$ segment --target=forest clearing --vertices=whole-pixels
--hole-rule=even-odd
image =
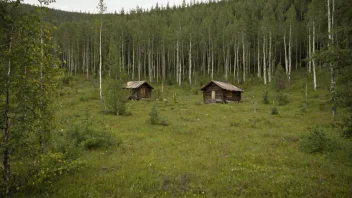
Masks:
[[[79,154],[78,158],[83,164],[78,170],[70,171],[59,180],[28,196],[73,197],[130,197],[217,196],[224,197],[241,196],[258,197],[287,196],[300,197],[348,197],[351,192],[352,171],[351,164],[351,142],[341,137],[328,110],[329,106],[325,104],[329,90],[314,91],[309,88],[308,109],[304,111],[305,91],[305,79],[292,77],[296,83],[287,90],[289,101],[288,105],[278,106],[279,115],[271,115],[272,104],[263,104],[263,90],[269,89],[269,99],[275,96],[269,87],[253,82],[241,86],[247,87],[241,103],[217,104],[201,104],[202,94],[197,86],[181,89],[177,85],[165,86],[165,91],[160,97],[167,99],[167,103],[163,100],[156,101],[156,95],[152,100],[129,101],[126,105],[131,115],[124,116],[104,115],[99,110],[98,79],[84,80],[84,76],[78,76],[60,90],[62,96],[57,100],[58,111],[55,117],[58,123],[59,134],[74,133],[77,127],[84,130],[87,123],[92,122],[92,126],[100,136],[106,136],[115,141],[111,147],[88,151]],[[328,148],[323,153],[313,154],[304,152],[301,145],[304,137],[310,132],[306,129],[317,124],[321,125],[329,140]],[[154,105],[157,109],[158,115],[167,121],[167,126],[153,125],[149,122],[151,109]],[[345,114],[341,112],[335,119],[339,120]],[[160,83],[155,89],[161,89]],[[172,98],[176,93],[177,99]]]
[[[57,10],[55,6],[74,7],[58,0],[37,0],[34,6],[25,4],[32,0],[0,0],[0,197],[350,197],[352,193],[352,17],[352,0],[235,0],[183,1],[173,5],[158,2],[151,8],[138,7],[112,12],[107,0],[97,0],[93,5],[85,1],[94,11]]]

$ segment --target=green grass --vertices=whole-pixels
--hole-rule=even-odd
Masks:
[[[269,90],[269,102],[274,95],[269,85],[264,85],[260,82],[251,81],[239,86],[245,90],[242,103],[205,105],[196,103],[202,100],[202,93],[183,89],[173,86],[164,86],[163,98],[168,100],[167,104],[163,101],[130,101],[127,105],[132,115],[119,117],[101,113],[97,84],[94,80],[87,81],[82,78],[75,79],[70,86],[64,86],[61,90],[62,94],[57,103],[58,110],[56,116],[58,127],[65,131],[75,120],[83,119],[87,110],[95,123],[108,126],[113,134],[123,140],[119,146],[113,146],[108,149],[84,152],[78,159],[85,161],[86,165],[73,173],[62,176],[59,180],[52,184],[50,189],[40,194],[27,194],[27,196],[74,197],[176,197],[181,196],[230,197],[349,197],[352,193],[352,168],[351,143],[341,138],[337,128],[332,127],[334,123],[329,109],[327,89],[321,88],[314,93],[309,83],[309,100],[307,112],[302,111],[304,96],[305,81],[298,76],[293,81],[293,85],[286,90],[289,102],[286,106],[277,106],[279,115],[271,115],[271,104],[262,104],[264,90]],[[308,133],[306,128],[317,124],[323,125],[328,135],[338,145],[334,151],[314,155],[303,152],[300,147],[301,138]],[[147,120],[154,104],[160,116],[168,121],[168,126],[151,125]],[[172,99],[173,93],[177,93],[177,102]],[[344,116],[341,110],[335,121]],[[152,83],[157,89],[161,89],[160,85]],[[197,90],[199,86],[193,86],[191,90]]]

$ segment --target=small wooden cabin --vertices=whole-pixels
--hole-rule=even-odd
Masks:
[[[145,81],[131,81],[127,82],[124,88],[126,89],[130,89],[131,91],[130,90],[131,95],[129,97],[130,100],[148,99],[152,98],[151,97],[153,87],[148,83]]]
[[[204,103],[219,103],[236,102],[240,102],[241,100],[241,95],[243,91],[237,87],[229,83],[227,83],[213,80],[201,88],[201,91],[203,91],[203,95]]]

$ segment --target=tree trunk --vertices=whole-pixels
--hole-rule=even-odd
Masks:
[[[258,66],[257,70],[257,74],[258,78],[261,78],[261,74],[260,59],[260,42],[259,33],[258,35],[258,39],[257,54],[257,66]]]
[[[314,86],[314,90],[318,89],[317,88],[316,76],[316,72],[315,61],[314,58],[312,61],[313,65],[312,63],[313,69],[313,76]],[[315,24],[313,20],[313,40],[312,44],[313,50],[312,48],[313,55],[315,52]]]
[[[331,94],[332,106],[332,113],[333,117],[335,117],[337,108],[335,103],[336,98],[335,83],[335,75],[334,66],[331,62],[330,64],[331,78],[331,85],[330,90]],[[327,0],[328,12],[328,28],[329,46],[330,49],[330,43],[333,44],[332,27],[332,19],[330,5],[330,0]],[[334,4],[334,1],[333,2]],[[334,5],[333,6],[334,8]]]
[[[135,74],[135,48],[134,41],[133,39],[132,45],[133,45],[132,60],[132,80],[134,80]]]
[[[289,53],[288,60],[289,58],[288,62],[289,61],[288,65],[289,63],[288,68],[288,82],[290,86],[291,82],[291,78],[292,62],[292,49],[291,45],[292,35],[292,26],[290,23],[289,42]]]
[[[246,61],[245,55],[246,57],[245,49],[244,36],[242,32],[242,40],[243,54],[243,82],[245,82],[246,78],[246,63],[245,59]]]
[[[151,51],[150,47],[151,49],[150,37],[148,40],[148,69],[149,81],[152,82],[152,64],[151,66],[152,63],[151,55]]]
[[[211,48],[212,48],[211,52],[212,51],[211,66],[211,78],[213,81],[214,75],[214,45],[212,44]]]
[[[285,71],[288,76],[288,61],[287,52],[286,37],[286,33],[284,33],[284,48],[285,62]]]
[[[192,82],[192,36],[190,33],[190,38],[189,42],[190,40],[189,49],[189,73],[188,71],[189,75],[189,83],[191,86]]]
[[[268,63],[269,61],[268,67],[269,65],[268,72],[268,79],[269,83],[271,82],[271,78],[272,64],[272,35],[270,30],[269,35],[269,58]]]
[[[266,69],[266,36],[264,36],[263,39],[263,70],[264,84],[268,83],[267,82],[266,73],[267,72]]]
[[[100,30],[100,44],[99,53],[100,51],[99,56],[100,56],[99,67],[99,83],[100,97],[101,101],[103,99],[102,88],[102,28],[103,26],[101,21]]]
[[[10,137],[10,86],[11,80],[10,82],[11,70],[11,57],[9,57],[8,62],[8,68],[7,77],[6,90],[5,109],[4,113],[5,119],[4,136],[3,157],[3,179],[5,183],[6,187],[6,194],[9,194],[10,186],[11,171],[10,156],[10,149],[9,145]],[[9,54],[11,54],[12,48],[12,41],[13,39],[12,32],[14,29],[14,27],[12,27],[12,31],[10,32],[9,49]]]

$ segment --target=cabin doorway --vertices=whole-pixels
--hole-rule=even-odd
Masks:
[[[211,94],[211,99],[214,100],[215,100],[215,95],[216,97],[215,91],[212,91]]]

